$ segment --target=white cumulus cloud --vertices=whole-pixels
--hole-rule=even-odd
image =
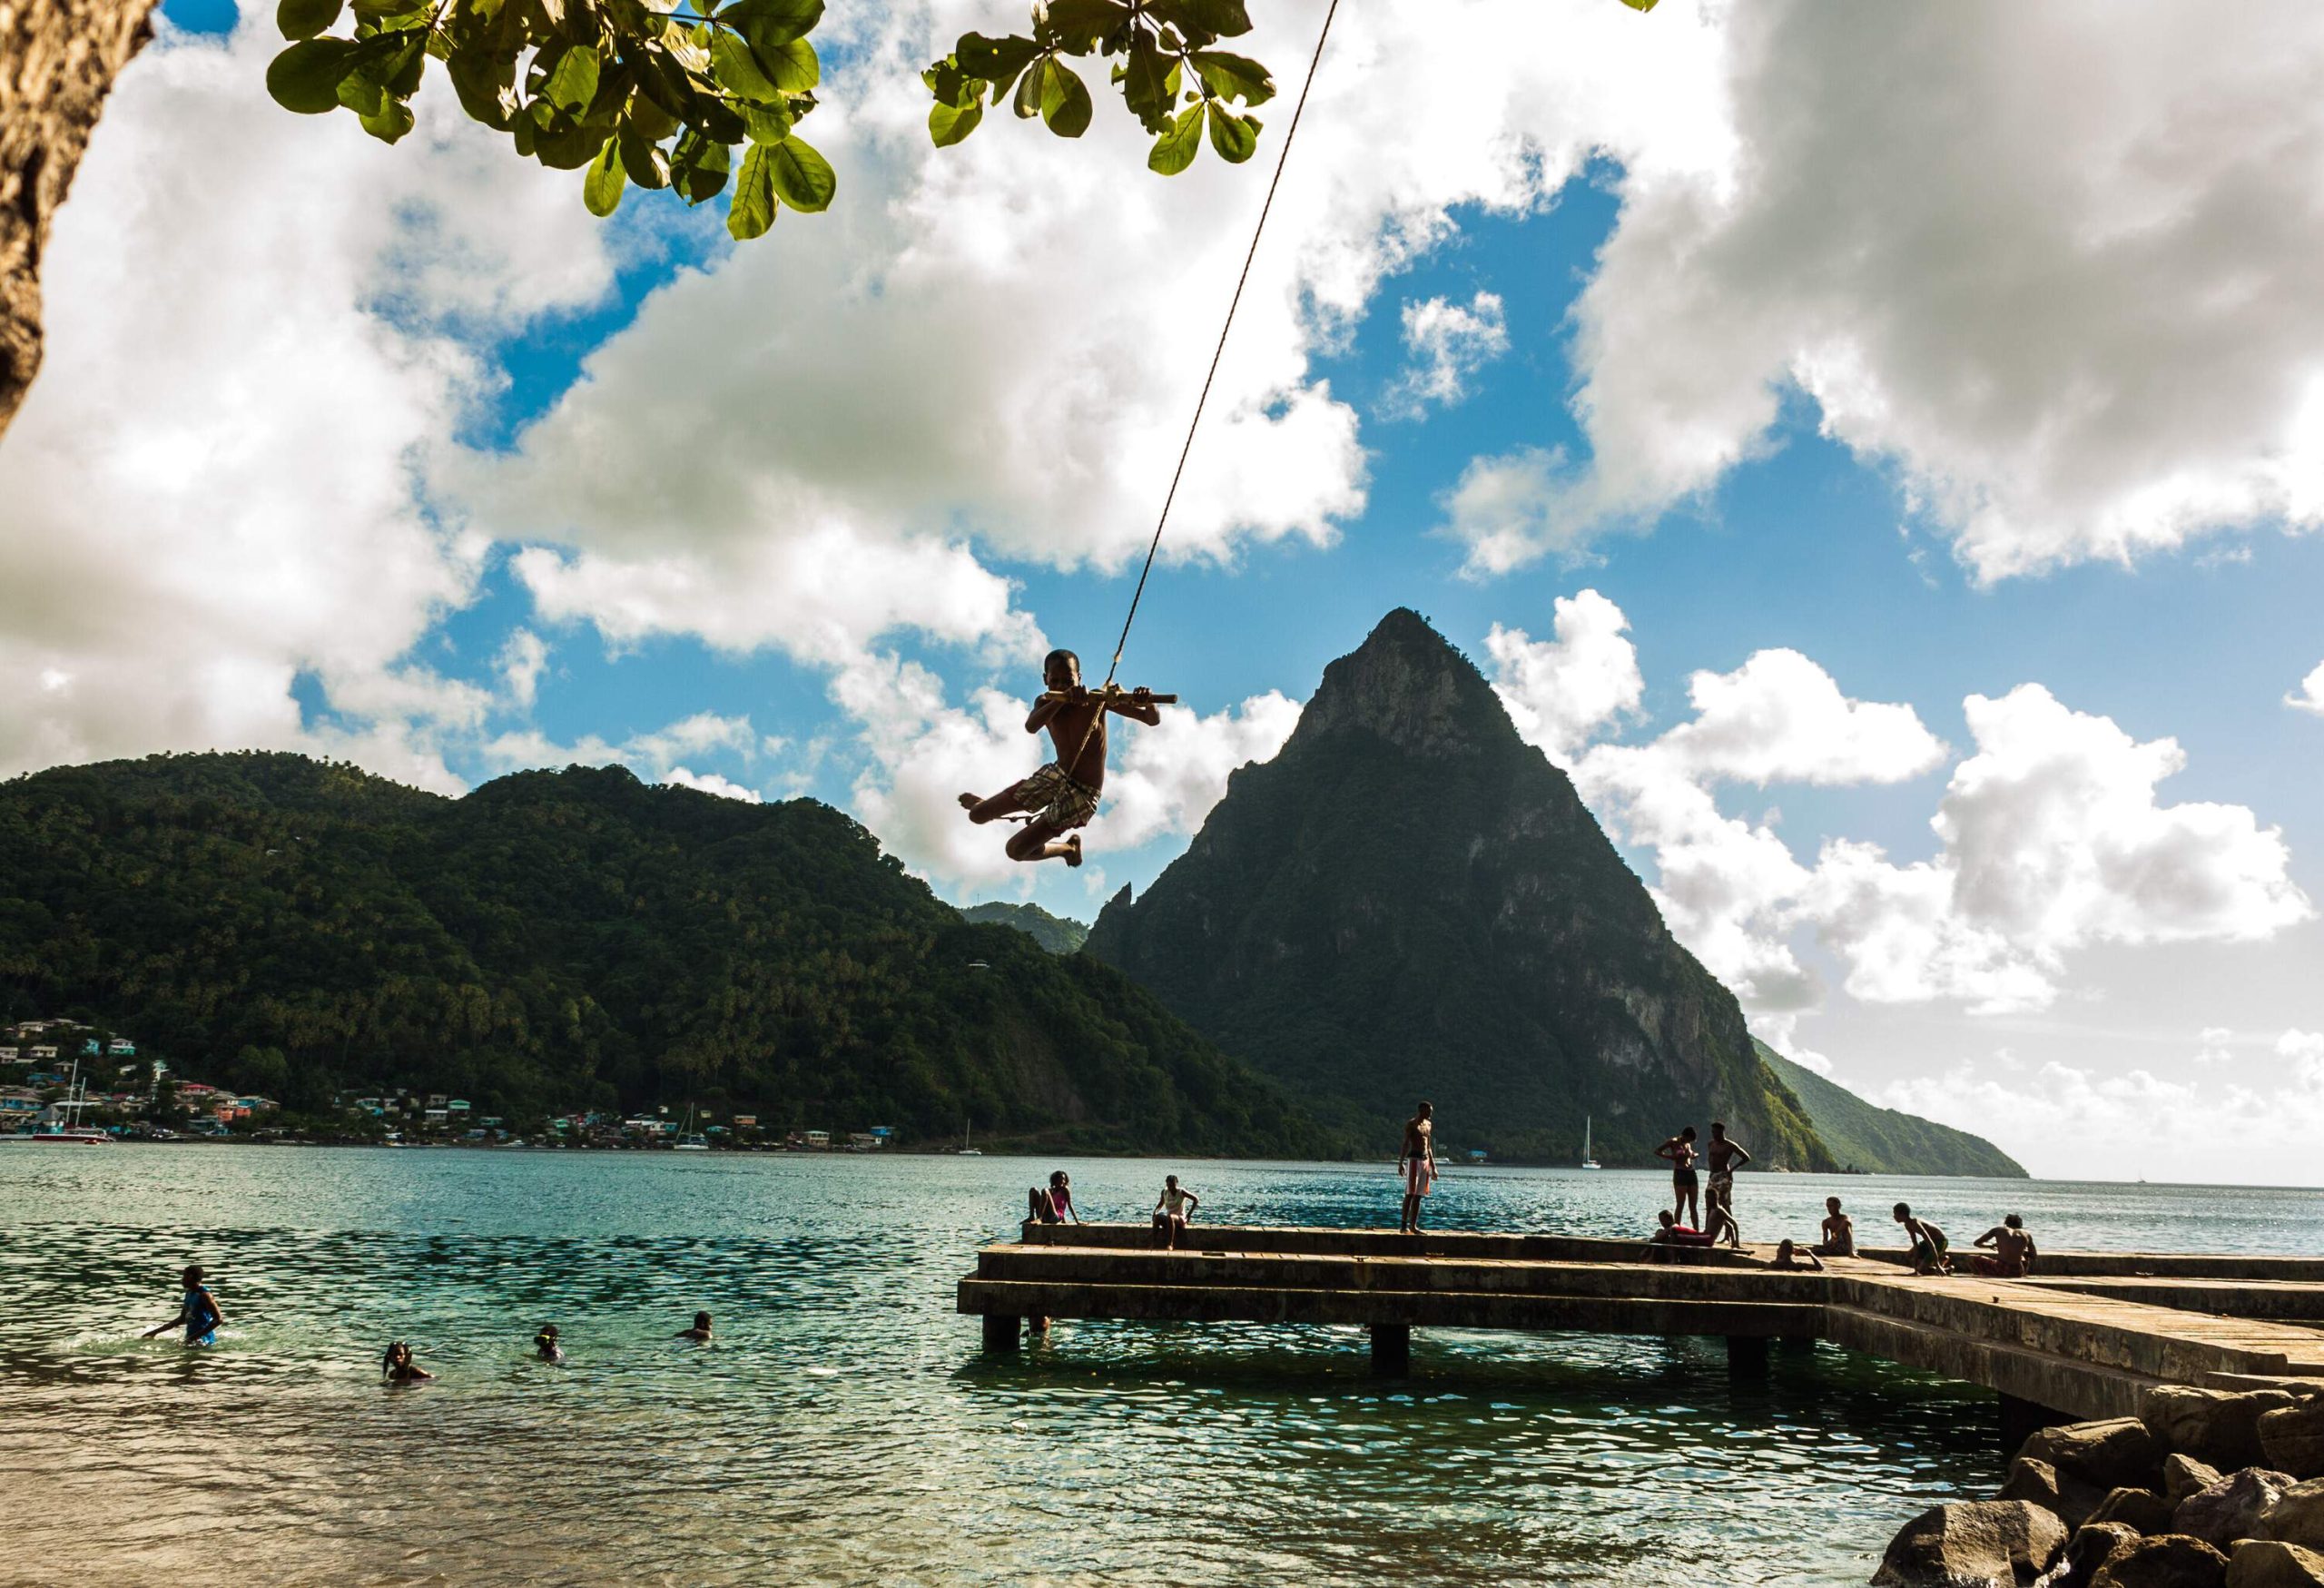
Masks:
[[[1505,353],[1509,346],[1503,301],[1498,294],[1480,290],[1466,306],[1438,297],[1405,304],[1401,312],[1403,341],[1413,361],[1385,396],[1387,411],[1402,417],[1420,417],[1431,405],[1452,406],[1467,396],[1469,379],[1485,364]]]
[[[2324,663],[2320,663],[2301,682],[2298,689],[2285,696],[2285,703],[2296,709],[2324,716]]]
[[[1563,766],[1592,735],[1638,711],[1644,687],[1634,645],[1626,636],[1629,622],[1618,606],[1594,589],[1554,600],[1553,639],[1535,643],[1523,629],[1492,625],[1485,644],[1496,669],[1496,690],[1522,736]]]
[[[1592,449],[1586,467],[1535,453],[1485,461],[1453,498],[1450,525],[1482,573],[1562,551],[1704,492],[1768,445],[1787,388],[1813,400],[1826,434],[1899,475],[1910,501],[1953,537],[1960,560],[1982,581],[2092,559],[2128,560],[2226,528],[2324,523],[2324,303],[2309,284],[2324,247],[2324,10],[2286,0],[2241,13],[2241,28],[2166,0],[2077,0],[2033,7],[1853,8],[1772,0],[1726,10],[1720,110],[1730,135],[1700,166],[1626,173],[1618,223],[1575,310],[1578,415]]]

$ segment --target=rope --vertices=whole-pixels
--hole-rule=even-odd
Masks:
[[[1340,0],[1330,1],[1291,122],[1285,132],[1281,151],[1187,429],[1101,690],[1098,707],[1070,764],[1077,764],[1105,718],[1104,693],[1112,686],[1162,538],[1249,274],[1311,91]]]

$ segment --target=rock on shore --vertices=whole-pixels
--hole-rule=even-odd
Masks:
[[[2053,1513],[2024,1500],[1958,1502],[1934,1507],[1908,1524],[1893,1540],[1872,1580],[1875,1588],[1974,1588],[2030,1583],[2050,1569],[2066,1547],[2067,1529]]]

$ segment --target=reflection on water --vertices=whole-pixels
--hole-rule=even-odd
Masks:
[[[1720,1343],[1421,1332],[1408,1385],[1370,1379],[1361,1330],[1065,1323],[1018,1360],[985,1360],[950,1293],[978,1242],[1002,1233],[1046,1162],[178,1148],[0,1151],[0,1203],[13,1215],[0,1265],[0,1494],[8,1500],[8,1582],[159,1583],[225,1579],[430,1583],[1667,1583],[1678,1572],[1730,1583],[1861,1583],[1894,1527],[1918,1506],[1996,1480],[1988,1397],[1826,1347],[1776,1358],[1768,1383],[1730,1386]],[[1804,1233],[1835,1189],[1866,1218],[1904,1195],[1957,1228],[2019,1209],[2049,1244],[2313,1250],[2324,1213],[2315,1194],[1766,1177],[1744,1181],[1746,1230]],[[1647,1175],[1473,1170],[1446,1183],[1431,1213],[1446,1226],[1635,1231],[1659,1193]],[[1386,1168],[1198,1164],[1187,1176],[1221,1218],[1382,1223],[1396,1192]],[[220,1346],[203,1353],[134,1336],[174,1310],[173,1267],[202,1261],[230,1317]],[[1083,1206],[1125,1217],[1143,1211],[1164,1165],[1071,1163]],[[383,1388],[378,1357],[389,1338],[408,1338],[436,1383]],[[532,1331],[559,1323],[569,1363],[530,1361]],[[707,1347],[671,1338],[700,1307],[719,1318]]]

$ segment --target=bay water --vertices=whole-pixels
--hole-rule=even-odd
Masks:
[[[1361,1329],[1065,1322],[1016,1358],[986,1358],[951,1293],[980,1243],[1012,1233],[1029,1186],[1067,1168],[1086,1216],[1143,1219],[1169,1169],[1203,1197],[1199,1223],[1393,1224],[1399,1189],[1391,1166],[979,1158],[180,1147],[0,1148],[0,1583],[1846,1583],[1865,1582],[1894,1530],[1928,1504],[1990,1492],[2003,1467],[1991,1396],[1830,1347],[1775,1356],[1766,1383],[1729,1383],[1721,1342],[1417,1330],[1410,1381],[1374,1381]],[[1749,1174],[1738,1186],[1746,1238],[1811,1237],[1826,1194],[1843,1196],[1870,1243],[1889,1239],[1888,1205],[1908,1199],[1963,1241],[2014,1210],[2052,1248],[2311,1253],[2324,1248],[2324,1191]],[[1669,1192],[1663,1175],[1472,1167],[1449,1173],[1428,1209],[1441,1228],[1641,1236]],[[230,1321],[209,1350],[136,1337],[175,1310],[177,1267],[202,1263]],[[379,1356],[399,1337],[436,1380],[385,1387]],[[534,1332],[558,1324],[569,1360],[532,1361]],[[709,1346],[674,1338],[699,1307],[717,1320]]]

